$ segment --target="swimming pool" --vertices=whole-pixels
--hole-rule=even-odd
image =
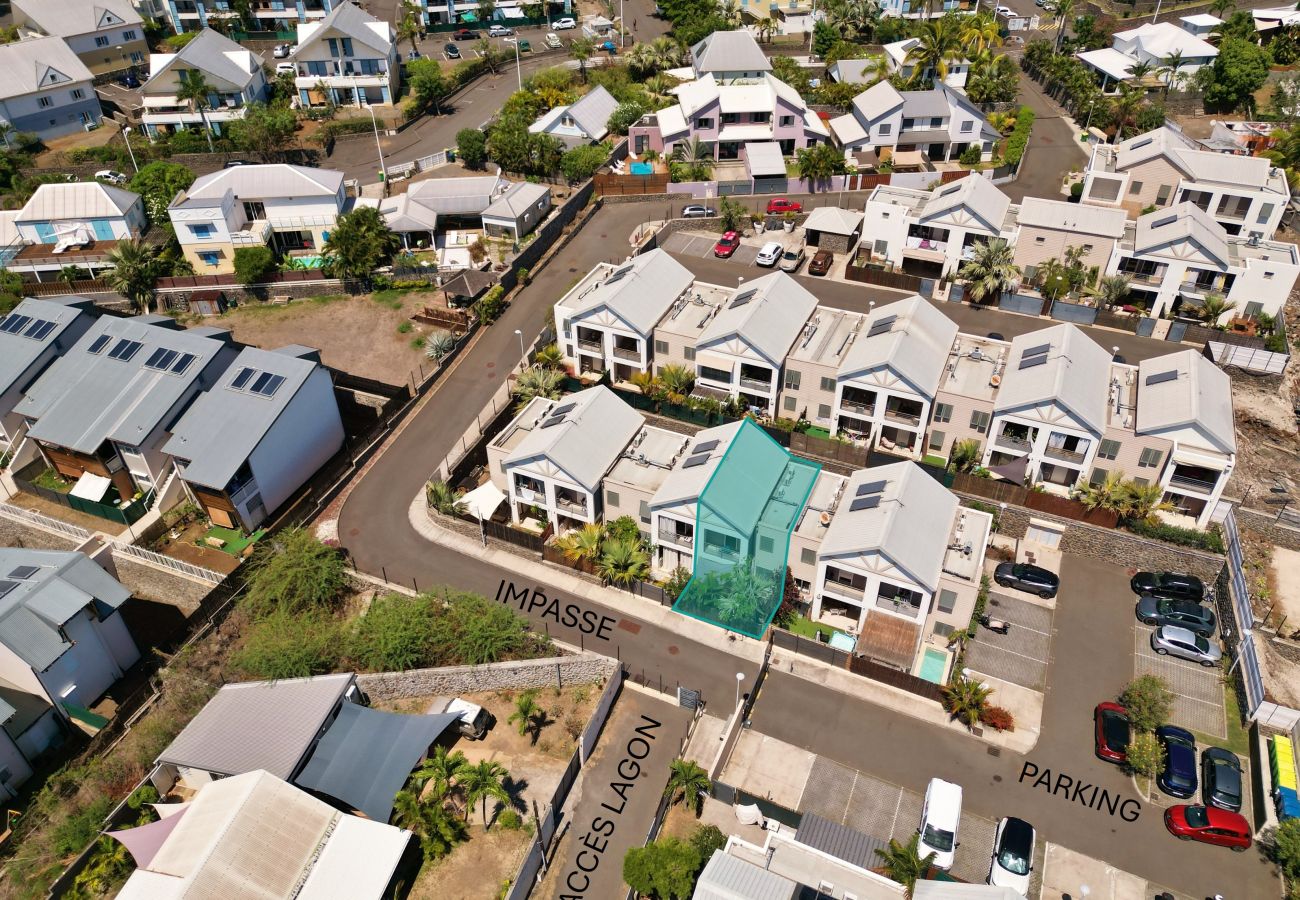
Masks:
[[[942,651],[931,648],[925,648],[920,673],[920,677],[933,683],[944,684],[949,655]]]
[[[630,165],[630,173],[636,175],[652,175],[655,169],[651,163],[641,162],[632,162]]]
[[[301,256],[294,258],[295,262],[301,264],[304,268],[315,269],[322,267],[323,259],[321,256]]]

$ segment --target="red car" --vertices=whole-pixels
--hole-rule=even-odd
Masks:
[[[767,215],[782,214],[787,212],[798,213],[802,211],[802,204],[796,201],[792,201],[785,198],[774,198],[768,202],[766,209]]]
[[[1120,764],[1125,763],[1127,758],[1127,747],[1130,741],[1131,731],[1127,712],[1121,705],[1111,702],[1104,702],[1097,705],[1094,712],[1095,728],[1095,751],[1097,756],[1104,761]]]
[[[728,258],[733,255],[739,244],[739,238],[735,231],[726,231],[715,245],[714,250],[715,257],[722,258]]]
[[[1214,845],[1228,847],[1237,852],[1243,852],[1252,845],[1252,832],[1247,820],[1240,814],[1216,808],[1197,805],[1177,805],[1166,810],[1164,816],[1165,825],[1170,833],[1182,840],[1194,840]]]

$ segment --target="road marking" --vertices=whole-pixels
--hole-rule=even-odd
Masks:
[[[984,642],[982,646],[988,647],[1018,656],[1044,665],[1047,663],[1047,659],[1042,659],[1005,648],[997,645]]]

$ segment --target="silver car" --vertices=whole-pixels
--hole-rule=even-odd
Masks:
[[[1220,646],[1186,628],[1166,625],[1155,629],[1150,638],[1151,647],[1158,655],[1171,655],[1209,667],[1213,667],[1219,664],[1222,654]]]
[[[796,273],[805,260],[805,251],[803,247],[800,247],[786,250],[783,254],[780,261],[779,266],[782,271],[789,273]]]

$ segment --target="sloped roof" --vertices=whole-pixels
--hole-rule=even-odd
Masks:
[[[1001,412],[1048,403],[1060,404],[1095,434],[1103,433],[1107,420],[1107,397],[1112,356],[1073,324],[1062,324],[1020,335],[1013,339],[1008,352],[1007,363],[995,401],[995,410]],[[1045,363],[1024,368],[1019,367],[1026,350],[1035,348],[1047,344]]]
[[[932,399],[943,375],[949,350],[958,332],[958,325],[924,299],[918,296],[875,307],[866,320],[839,369],[838,379],[845,380],[881,367],[886,367],[909,384],[919,394]],[[873,329],[881,329],[878,334],[870,336]]]
[[[799,843],[825,853],[863,869],[872,870],[879,866],[880,859],[874,851],[888,849],[888,840],[869,835],[850,827],[809,812],[802,815],[795,837]]]
[[[295,58],[306,48],[318,43],[332,30],[360,42],[385,58],[390,54],[395,39],[392,26],[370,15],[352,2],[342,2],[335,6],[328,15],[317,23],[307,22],[298,25],[298,42],[292,54]]]
[[[498,175],[448,178],[432,178],[413,184],[407,192],[417,202],[441,215],[479,215],[490,206],[500,190],[506,187]]]
[[[904,96],[889,81],[880,81],[866,90],[856,95],[852,102],[853,108],[868,122],[872,121],[904,104]]]
[[[845,236],[851,236],[861,230],[864,216],[862,212],[834,207],[819,207],[811,212],[804,226],[806,231],[815,231]]]
[[[716,71],[753,71],[766,72],[772,69],[771,63],[750,31],[742,30],[716,31],[691,47],[692,66],[698,75]]]
[[[484,218],[501,218],[515,220],[531,207],[544,198],[550,197],[550,189],[549,185],[520,182],[512,185],[481,213]]]
[[[1226,234],[1221,225],[1189,200],[1171,207],[1157,210],[1137,218],[1134,242],[1134,252],[1138,254],[1150,254],[1169,244],[1175,244],[1192,241],[1223,268],[1227,269],[1232,258]]]
[[[594,493],[605,475],[644,423],[643,416],[606,387],[597,386],[572,395],[551,405],[543,417],[559,416],[560,420],[555,426],[534,428],[503,462],[505,468],[539,457],[547,460],[567,474],[578,484]],[[557,411],[565,407],[571,407],[561,414]]]
[[[79,552],[37,550],[22,548],[0,548],[0,637],[0,642],[38,672],[52,664],[72,645],[60,628],[87,605],[96,604],[99,615],[106,615],[119,608],[130,596],[130,592],[90,558]],[[17,577],[25,571],[20,567],[33,567],[37,570],[23,578]]]
[[[72,323],[82,316],[90,317],[94,306],[93,301],[85,297],[68,296],[48,299],[25,298],[9,315],[30,317],[33,321],[51,322],[55,327],[38,339],[22,333],[0,332],[0,396],[35,374],[30,368],[54,342],[58,340]],[[27,325],[23,331],[29,331],[34,325]]]
[[[573,299],[571,309],[574,318],[586,317],[603,307],[643,335],[649,335],[672,305],[692,284],[694,275],[663,249],[656,249],[635,257],[629,262],[612,270],[609,276],[589,288],[581,295]]]
[[[1272,177],[1273,164],[1268,158],[1204,150],[1182,133],[1166,125],[1126,140],[1115,146],[1113,151],[1116,171],[1125,171],[1158,155],[1163,155],[1191,180],[1244,187],[1265,188]]]
[[[801,887],[798,883],[719,849],[715,850],[698,878],[692,900],[793,900],[800,895]]]
[[[779,367],[788,351],[817,305],[817,298],[785,272],[776,272],[742,284],[698,337],[697,348],[702,349],[734,337],[745,342],[775,367]]]
[[[70,183],[48,183],[40,185],[20,212],[17,221],[25,223],[73,219],[112,218],[125,216],[134,204],[140,202],[140,195],[96,181]]]
[[[960,207],[964,207],[984,225],[986,230],[995,233],[1001,232],[1011,200],[989,179],[977,174],[972,174],[936,189],[922,208],[920,218],[923,222],[952,212]]]
[[[174,205],[182,206],[190,200],[221,200],[229,189],[237,199],[321,197],[336,196],[342,186],[344,177],[341,171],[286,164],[263,164],[231,167],[198,177]]]
[[[70,48],[62,37],[53,36],[17,41],[0,46],[0,69],[5,75],[0,90],[0,99],[14,98],[52,87],[90,81],[92,77],[88,69]]]
[[[210,76],[240,87],[246,87],[261,69],[262,61],[258,56],[224,35],[207,27],[175,54],[150,54],[150,76],[143,89],[146,95],[159,90],[154,84],[154,80],[161,74],[172,69],[178,62],[187,68],[197,69]],[[169,85],[165,90],[170,93],[175,89]]]
[[[878,60],[867,57],[859,59],[843,59],[837,61],[827,68],[827,73],[833,80],[843,83],[865,84],[868,80],[866,74],[869,68],[874,74]]]
[[[1114,33],[1113,41],[1134,41],[1143,51],[1162,60],[1175,51],[1181,51],[1184,56],[1190,58],[1215,57],[1218,53],[1217,48],[1176,25],[1171,22],[1146,23],[1136,28]]]
[[[702,430],[696,434],[690,446],[692,450],[714,441],[718,442],[708,451],[686,452],[679,455],[673,468],[667,475],[651,500],[651,508],[658,508],[692,502],[698,499],[741,426],[742,422],[738,421]],[[707,452],[709,457],[705,462],[688,468],[684,466],[685,460],[701,453]]]
[[[1136,429],[1138,433],[1164,432],[1175,429],[1192,428],[1202,433],[1213,449],[1232,455],[1236,450],[1231,383],[1229,375],[1192,348],[1163,356],[1146,359],[1139,363]],[[1148,378],[1174,371],[1176,378],[1148,383]]]
[[[754,177],[775,176],[784,176],[786,172],[785,160],[779,144],[773,141],[758,141],[747,143],[744,148],[745,152],[746,165],[750,175]]]
[[[1018,220],[1022,226],[1037,227],[1068,231],[1077,234],[1119,239],[1123,234],[1127,219],[1124,209],[1106,207],[1033,197],[1025,197],[1020,204]]]
[[[438,217],[436,210],[422,202],[419,196],[411,191],[380,199],[360,198],[357,205],[376,205],[389,228],[398,233],[406,233],[436,230]]]
[[[594,140],[601,140],[608,132],[608,120],[618,106],[618,102],[603,85],[599,85],[568,107],[568,113],[582,130]]]
[[[143,19],[129,0],[13,0],[12,5],[48,35],[67,38],[125,25],[142,25]]]
[[[937,590],[953,515],[959,506],[958,498],[914,462],[906,461],[854,471],[850,477],[819,552],[820,557],[840,557],[879,553],[929,591]],[[883,490],[869,494],[879,496],[879,502],[869,508],[851,509],[861,487],[884,481]]]

